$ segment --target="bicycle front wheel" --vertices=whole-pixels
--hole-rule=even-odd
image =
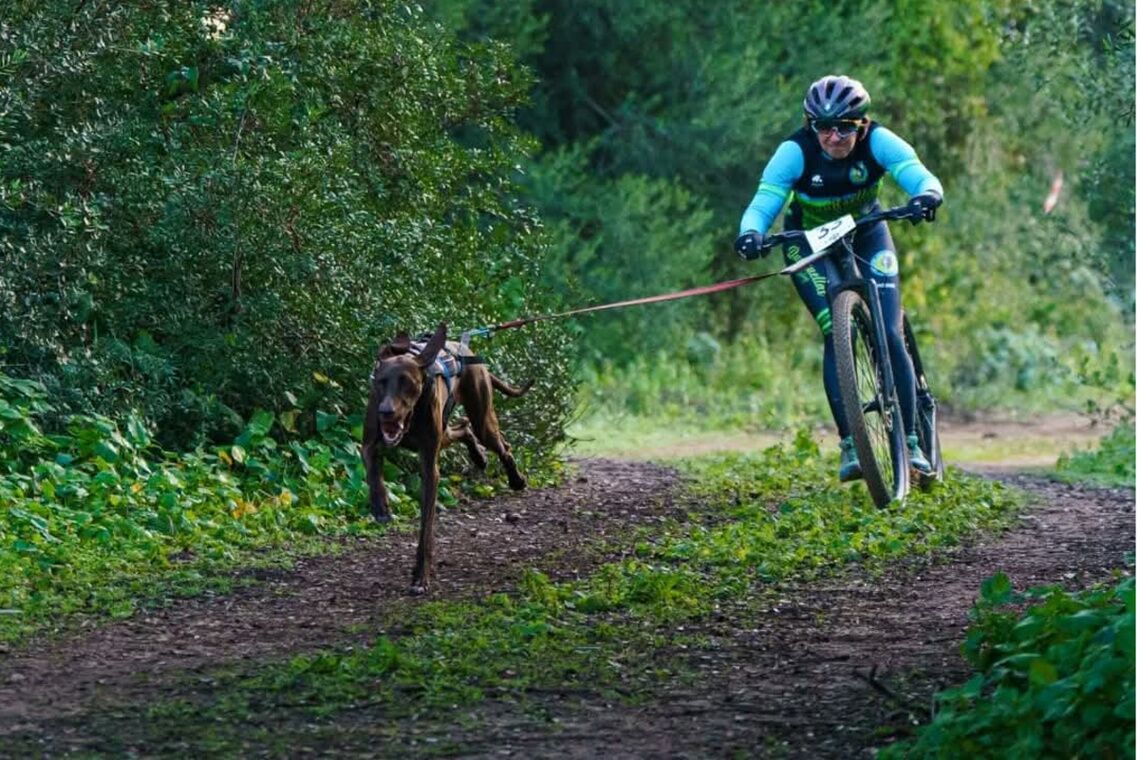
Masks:
[[[833,335],[839,387],[845,416],[852,436],[865,483],[875,504],[882,508],[895,499],[902,500],[908,489],[909,465],[901,413],[897,398],[888,398],[883,383],[885,360],[876,344],[874,327],[869,309],[859,293],[850,290],[839,293],[832,305]]]

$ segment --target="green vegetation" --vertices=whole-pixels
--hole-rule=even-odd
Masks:
[[[288,563],[296,553],[335,550],[322,536],[382,532],[366,513],[366,490],[358,452],[359,426],[331,414],[320,414],[316,437],[279,445],[270,433],[290,424],[292,413],[257,412],[233,443],[177,454],[157,448],[141,420],[131,417],[122,428],[103,416],[70,415],[64,433],[44,435],[37,420],[53,411],[42,385],[0,376],[0,546],[0,640],[11,640],[42,627],[66,625],[74,614],[128,616],[142,603],[157,602],[171,595],[198,593],[233,582],[224,570],[268,563]],[[412,524],[418,512],[418,484],[409,485],[392,461],[386,461],[389,493],[396,516]],[[441,485],[440,500],[452,506],[461,487],[489,495],[495,481],[460,481],[456,478]]]
[[[328,439],[315,438],[279,451],[267,433],[274,420],[268,413],[258,414],[232,446],[173,455],[155,449],[146,428],[135,418],[122,429],[105,417],[75,415],[69,418],[66,434],[43,435],[35,418],[50,409],[42,386],[0,376],[0,433],[6,445],[0,451],[0,497],[7,507],[0,515],[0,538],[10,550],[0,554],[0,605],[10,613],[0,619],[0,637],[10,639],[43,625],[63,623],[73,613],[130,615],[138,603],[168,592],[191,591],[209,585],[216,571],[241,560],[250,563],[250,550],[267,546],[304,545],[303,536],[348,529],[348,517],[358,517],[364,497],[353,447],[330,428]]]
[[[1031,589],[1023,594],[1013,594],[1009,578],[1000,573],[984,583],[962,651],[978,673],[965,684],[938,694],[938,712],[932,723],[920,729],[914,740],[893,745],[877,755],[881,758],[1032,757],[1049,758],[1133,756],[1135,748],[1135,578],[1126,576],[1115,585],[1070,594],[1056,587]],[[1018,608],[1027,602],[1033,604],[1022,614]]]
[[[231,569],[332,549],[324,537],[381,530],[367,518],[356,440],[374,350],[398,331],[457,330],[754,273],[729,248],[764,161],[798,124],[804,87],[822,74],[843,70],[863,80],[873,95],[872,115],[910,141],[948,189],[938,225],[896,226],[906,297],[937,395],[948,407],[1083,408],[1089,401],[1134,412],[1135,204],[1135,150],[1135,5],[1118,0],[983,0],[773,4],[759,0],[447,0],[189,0],[179,3],[93,3],[70,0],[8,0],[0,27],[0,640],[70,624],[77,615],[128,615],[140,605],[235,582]],[[412,628],[358,652],[328,652],[229,677],[217,703],[155,707],[153,732],[217,721],[201,740],[239,751],[230,716],[297,710],[316,717],[379,700],[397,716],[440,704],[474,703],[494,690],[583,683],[604,691],[636,672],[650,685],[659,665],[645,653],[686,640],[667,623],[700,619],[722,600],[748,605],[756,588],[937,551],[1005,521],[1017,500],[1001,488],[958,475],[899,510],[871,509],[861,487],[820,489],[835,466],[804,433],[793,447],[686,463],[713,518],[637,535],[634,554],[572,584],[529,573],[518,592],[475,604],[429,604],[401,611]],[[537,381],[528,397],[501,407],[504,425],[533,485],[559,477],[558,451],[575,404],[604,420],[631,418],[693,431],[790,429],[825,418],[818,333],[787,282],[775,281],[710,297],[504,331],[476,346],[502,376]],[[974,645],[982,679],[945,698],[958,710],[996,693],[994,726],[1033,719],[1067,742],[1081,735],[1076,722],[1110,718],[1095,697],[1121,684],[1116,651],[1083,624],[1094,616],[1101,631],[1121,624],[1110,591],[1077,598],[1050,591],[1025,627],[982,605]],[[1134,482],[1134,432],[1120,427],[1095,454],[1066,457],[1059,476]],[[406,456],[387,471],[397,515],[415,514]],[[1060,205],[1045,214],[1040,202],[1056,174],[1066,177]],[[948,709],[943,728],[964,743],[969,720]],[[1008,688],[1033,686],[1032,709]],[[447,481],[440,498],[453,504],[460,483]]]
[[[705,332],[692,337],[684,357],[671,357],[665,352],[639,356],[624,366],[611,362],[583,366],[577,404],[578,414],[569,428],[571,437],[585,440],[575,450],[599,454],[637,451],[643,441],[659,446],[682,440],[736,439],[746,434],[769,440],[805,424],[818,424],[833,432],[833,422],[827,409],[821,381],[822,352],[817,332],[804,334],[801,346],[783,346],[779,354],[762,338],[746,338],[724,345]],[[1069,380],[1020,399],[1016,410],[995,413],[998,419],[1028,419],[1077,416],[1075,399],[1084,399],[1079,411],[1088,412],[1091,400],[1128,415],[1133,406],[1130,376],[1102,386],[1081,382],[1074,373]],[[949,457],[973,461],[1033,454],[1058,456],[1065,441],[1005,437],[974,442],[959,450],[950,442]],[[943,412],[960,413],[986,397],[985,407],[1001,406],[997,397],[980,390],[963,400],[953,393],[938,398]],[[923,350],[934,347],[924,342]]]
[[[1134,7],[1118,0],[971,0],[934,9],[904,1],[776,6],[756,0],[629,2],[614,0],[432,0],[422,12],[392,0],[185,2],[172,11],[160,5],[17,0],[7,7],[0,50],[0,361],[9,375],[42,381],[60,413],[141,414],[163,446],[183,450],[233,439],[254,410],[296,411],[299,436],[315,433],[317,408],[347,415],[359,409],[369,361],[378,343],[400,329],[421,332],[444,320],[459,330],[577,304],[628,298],[757,271],[735,260],[728,246],[766,157],[797,124],[803,88],[822,73],[845,69],[871,88],[874,116],[908,139],[948,188],[938,225],[894,230],[903,258],[905,292],[939,395],[963,407],[1081,404],[1098,389],[1133,388],[1134,165],[1116,158],[1134,150]],[[815,329],[787,283],[777,281],[716,296],[503,332],[480,347],[508,377],[537,377],[537,391],[509,414],[517,446],[549,457],[573,403],[575,376],[622,386],[647,371],[658,378],[627,400],[626,413],[675,404],[668,365],[694,362],[709,379],[697,403],[758,428],[821,414]],[[1057,171],[1067,178],[1060,205],[1048,216],[1038,209]]]
[[[1065,481],[1090,481],[1113,486],[1135,486],[1136,442],[1136,418],[1129,418],[1119,423],[1110,434],[1103,438],[1095,451],[1079,452],[1061,457],[1057,464],[1056,476]]]
[[[582,382],[579,401],[584,420],[605,423],[621,417],[642,418],[663,429],[679,425],[691,430],[777,430],[829,417],[821,387],[822,351],[818,333],[805,335],[803,348],[784,347],[788,352],[777,357],[761,335],[723,345],[708,333],[693,334],[683,355],[677,357],[663,350],[617,361],[586,365],[581,372]]]
[[[287,742],[293,726],[324,725],[367,706],[380,706],[389,720],[477,703],[495,694],[525,701],[532,690],[581,688],[618,698],[633,693],[644,699],[664,677],[684,677],[684,663],[654,653],[702,643],[683,631],[685,621],[698,621],[715,610],[746,615],[774,583],[833,575],[857,566],[876,570],[901,557],[938,552],[978,532],[1006,524],[1019,500],[999,485],[956,475],[932,494],[918,494],[906,509],[876,510],[860,489],[821,489],[818,484],[831,481],[832,457],[822,455],[805,434],[791,447],[774,447],[760,455],[707,458],[685,462],[701,518],[638,531],[633,556],[605,565],[581,581],[555,583],[536,570],[525,573],[517,593],[492,595],[482,601],[398,605],[390,621],[405,633],[386,635],[364,649],[295,656],[285,663],[259,664],[253,673],[217,673],[211,700],[175,701],[150,708],[147,722],[132,722],[131,731],[146,730],[148,746],[200,736],[198,749],[235,748],[243,741]],[[125,741],[112,717],[97,718],[109,741]],[[261,726],[262,736],[250,736],[249,725]],[[304,720],[292,721],[292,710],[305,714]]]
[[[554,306],[538,279],[543,248],[538,217],[519,199],[519,170],[535,143],[512,120],[532,80],[502,43],[462,44],[440,33],[424,15],[399,2],[258,2],[153,4],[18,0],[5,4],[0,53],[0,358],[8,373],[45,384],[59,412],[94,412],[121,419],[136,409],[164,446],[182,449],[231,440],[255,410],[296,411],[297,435],[315,435],[318,412],[359,413],[376,347],[401,329],[417,335],[446,320],[455,332]],[[481,348],[505,376],[537,379],[537,393],[509,414],[514,444],[548,456],[559,437],[571,388],[565,338],[558,325],[545,325],[513,333]]]
[[[872,93],[872,115],[910,141],[947,188],[947,203],[934,226],[891,228],[902,255],[904,293],[937,393],[958,408],[1069,408],[1134,394],[1134,164],[1112,158],[1134,153],[1134,7],[1130,2],[973,0],[934,8],[908,1],[776,5],[748,1],[619,2],[615,0],[435,0],[429,5],[467,40],[507,39],[537,74],[530,106],[519,121],[543,141],[525,186],[555,234],[544,271],[551,287],[584,304],[616,300],[757,272],[757,266],[738,262],[729,247],[761,169],[780,141],[800,124],[799,102],[809,81],[838,70],[860,77]],[[816,329],[787,282],[776,280],[713,297],[592,317],[577,326],[588,382],[639,389],[607,398],[609,408],[589,407],[604,419],[615,409],[635,416],[694,397],[686,382],[674,389],[675,368],[715,345],[739,361],[736,383],[721,375],[694,402],[757,426],[796,423],[804,412],[821,411]],[[1066,179],[1060,203],[1049,215],[1040,206],[1057,171]]]

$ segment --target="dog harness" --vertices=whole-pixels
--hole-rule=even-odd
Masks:
[[[440,351],[432,365],[427,370],[428,377],[443,377],[447,391],[447,397],[443,412],[443,420],[447,421],[456,405],[454,390],[459,377],[466,366],[485,363],[482,357],[476,355],[466,356],[456,354],[444,347]],[[419,340],[411,343],[410,354],[418,356],[426,345],[427,340]]]

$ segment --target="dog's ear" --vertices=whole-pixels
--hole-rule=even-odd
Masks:
[[[422,368],[427,368],[434,362],[439,352],[443,347],[446,341],[447,328],[446,323],[440,323],[438,328],[418,356],[417,361]]]
[[[390,342],[382,346],[379,350],[377,356],[378,361],[390,358],[394,356],[407,353],[410,350],[411,342],[410,338],[406,332],[401,332]]]

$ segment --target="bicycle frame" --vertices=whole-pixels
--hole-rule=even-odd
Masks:
[[[885,372],[883,383],[887,399],[895,399],[895,387],[886,333],[878,291],[881,287],[871,279],[864,276],[859,267],[854,253],[853,240],[858,229],[881,221],[915,219],[914,212],[909,206],[900,206],[870,213],[853,221],[854,229],[828,248],[814,253],[780,270],[779,274],[794,274],[825,257],[836,257],[839,249],[837,261],[840,268],[841,280],[837,286],[828,290],[828,303],[833,303],[837,295],[844,290],[856,290],[870,309],[875,332],[876,349],[881,353],[882,366]],[[792,230],[770,236],[765,242],[765,247],[770,247],[804,236],[803,230]]]

